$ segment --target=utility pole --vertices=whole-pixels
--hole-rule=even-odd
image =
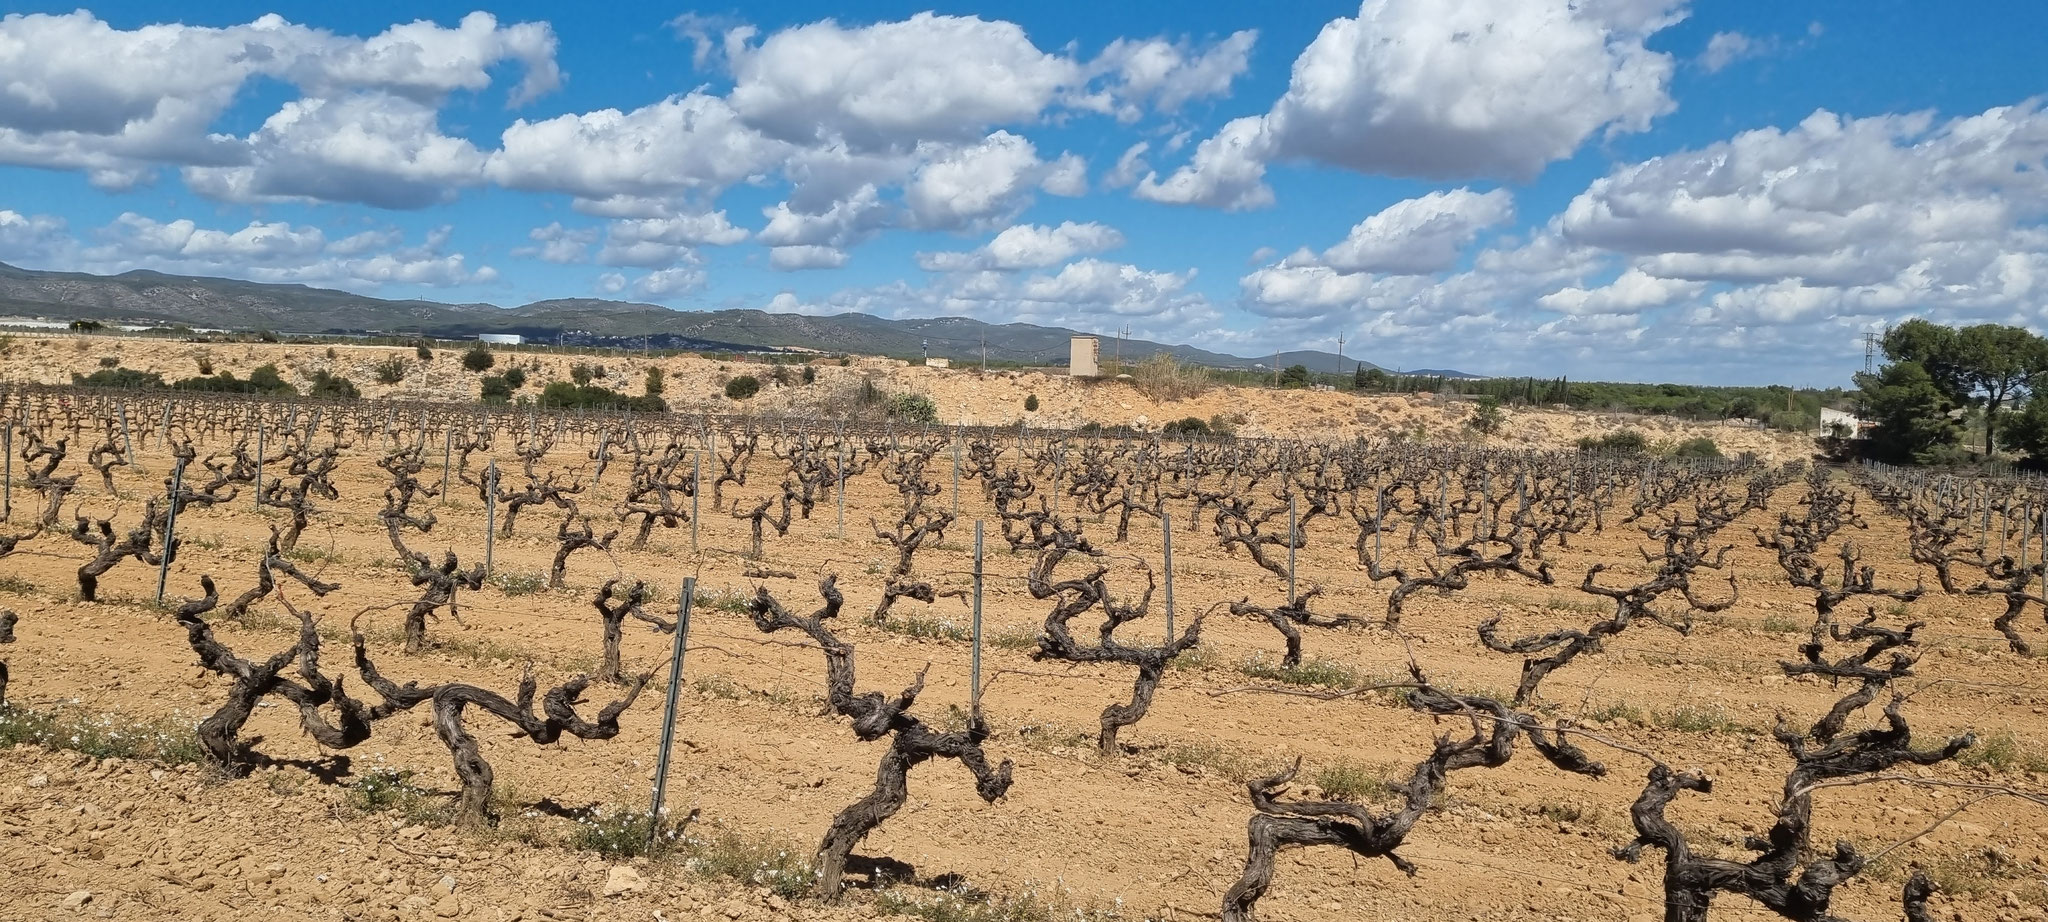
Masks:
[[[1116,373],[1121,375],[1121,344],[1131,331],[1126,327],[1120,327],[1117,332],[1116,351]]]
[[[985,375],[986,371],[986,362],[987,358],[986,351],[986,337],[984,331],[980,338],[981,362],[981,370]]]
[[[1337,340],[1337,358],[1335,372],[1341,379],[1342,374],[1343,352],[1343,347],[1346,339],[1344,331],[1340,331]]]

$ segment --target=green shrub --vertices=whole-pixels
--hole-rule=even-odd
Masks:
[[[808,385],[814,383],[816,379],[816,368],[806,364],[801,375],[801,382]]]
[[[1702,436],[1680,442],[1673,450],[1673,456],[1680,458],[1717,459],[1724,457],[1714,440],[1708,437]]]
[[[115,368],[120,366],[122,360],[117,356],[107,356],[99,358],[98,362],[99,366],[103,368]]]
[[[509,368],[502,373],[502,378],[512,389],[516,390],[523,387],[527,381],[527,372],[517,366]]]
[[[1279,375],[1279,386],[1284,389],[1297,389],[1306,388],[1310,383],[1310,373],[1306,365],[1296,364],[1287,367]]]
[[[570,377],[573,383],[580,385],[586,385],[590,383],[593,377],[593,372],[591,366],[585,363],[573,363],[570,369]]]
[[[434,354],[431,348],[423,342],[415,344],[415,353],[417,358],[422,362],[428,362],[432,360]]]
[[[486,375],[481,379],[480,400],[488,404],[501,404],[509,402],[517,386],[512,383],[506,375]]]
[[[356,399],[361,396],[358,387],[346,377],[321,369],[313,372],[309,377],[309,384],[306,394],[310,397],[329,399]]]
[[[214,372],[214,367],[210,357],[202,355],[196,359],[197,368],[201,376],[212,375]]]
[[[731,379],[724,385],[724,393],[726,397],[736,400],[743,400],[751,397],[759,392],[761,385],[758,379],[750,375],[741,375]]]
[[[1467,422],[1467,426],[1477,432],[1490,435],[1498,432],[1504,421],[1499,398],[1490,396],[1477,398],[1473,415]]]
[[[659,397],[665,392],[665,379],[664,372],[659,367],[649,367],[646,372],[644,387],[645,395],[652,397]]]
[[[1029,394],[1025,399],[1023,405],[1025,412],[1036,412],[1039,407],[1039,398],[1034,394]]]
[[[408,370],[408,366],[401,356],[392,355],[378,362],[373,367],[373,374],[376,381],[381,384],[388,385],[394,385],[400,383],[404,378]]]
[[[1597,437],[1590,436],[1579,439],[1577,443],[1578,450],[1582,452],[1602,452],[1620,454],[1639,454],[1648,450],[1648,438],[1643,433],[1633,430],[1622,430],[1617,432]]]
[[[481,373],[493,367],[495,363],[495,357],[480,341],[464,353],[462,360],[463,367],[472,372]]]
[[[787,367],[778,364],[769,372],[769,379],[774,383],[780,386],[789,386],[793,380],[793,376]]]
[[[930,423],[938,421],[938,413],[936,405],[929,397],[919,394],[899,394],[890,400],[886,413],[892,417],[914,422]]]
[[[543,389],[538,401],[542,407],[660,412],[667,409],[665,402],[658,396],[631,397],[599,385],[557,381],[549,384]]]
[[[1205,435],[1209,433],[1209,424],[1200,417],[1190,416],[1185,418],[1168,422],[1160,429],[1164,435],[1177,435],[1194,436]]]
[[[159,374],[154,372],[143,372],[130,369],[111,368],[98,370],[88,375],[72,374],[72,383],[78,386],[135,389],[151,389],[164,387],[165,383]]]

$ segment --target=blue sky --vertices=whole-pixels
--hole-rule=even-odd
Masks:
[[[1911,316],[2043,326],[2048,294],[2048,73],[2029,44],[2048,32],[2048,4],[1807,3],[1690,5],[1669,0],[1372,0],[1348,4],[782,4],[752,8],[520,4],[292,5],[14,5],[0,34],[0,262],[101,273],[146,268],[509,306],[554,297],[614,297],[691,310],[727,307],[1019,320],[1180,342],[1246,355],[1347,342],[1345,353],[1395,367],[1450,366],[1482,373],[1725,383],[1841,384],[1861,362],[1860,333]]]

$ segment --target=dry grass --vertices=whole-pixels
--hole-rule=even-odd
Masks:
[[[1195,398],[1205,393],[1213,386],[1208,369],[1183,363],[1166,353],[1160,353],[1135,365],[1131,373],[1134,386],[1147,397],[1159,402],[1170,402]]]

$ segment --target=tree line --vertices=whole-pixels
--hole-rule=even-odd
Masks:
[[[1973,448],[1988,460],[2001,448],[2037,465],[2048,461],[2048,399],[2040,399],[2048,385],[2048,340],[2020,327],[1989,323],[1957,328],[1916,318],[1889,329],[1881,340],[1886,363],[1877,372],[1856,375],[1862,414],[1873,426],[1862,438],[1863,453],[1881,460],[1911,464],[1950,463],[1969,460]],[[1965,448],[1965,438],[1973,423],[1982,425],[1981,440]]]

